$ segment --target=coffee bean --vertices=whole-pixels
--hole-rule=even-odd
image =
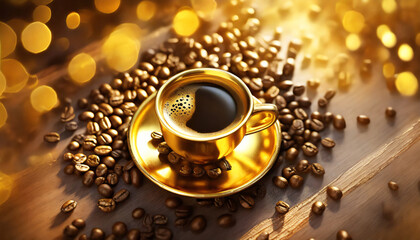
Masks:
[[[167,156],[169,162],[173,164],[177,164],[182,158],[181,156],[173,151],[172,151],[168,154],[168,158]]]
[[[320,201],[315,201],[317,202],[314,202],[311,209],[314,214],[318,215],[322,215],[325,210],[326,207],[324,203]]]
[[[335,90],[331,89],[330,89],[324,94],[324,98],[329,101],[330,100],[335,96],[336,92]]]
[[[168,240],[172,239],[172,232],[169,228],[163,227],[157,227],[154,234],[156,239],[157,240]]]
[[[119,203],[124,201],[130,196],[130,192],[126,189],[121,189],[120,191],[116,192],[112,198],[116,203]]]
[[[299,153],[299,152],[296,148],[292,147],[290,148],[286,151],[285,158],[288,161],[294,161],[297,157]]]
[[[332,122],[334,117],[332,113],[330,112],[326,112],[323,116],[322,121],[324,122],[324,126],[326,124],[328,124]]]
[[[315,111],[311,113],[311,118],[312,120],[316,119],[320,121],[322,121],[323,117],[321,113],[317,111]]]
[[[132,185],[138,188],[139,187],[142,185],[143,180],[143,176],[140,172],[140,170],[134,167],[130,171],[130,176]]]
[[[81,153],[78,153],[74,155],[72,163],[73,162],[75,164],[80,164],[85,163],[86,159],[87,161],[87,156],[85,154]]]
[[[278,84],[279,89],[286,91],[287,91],[293,86],[293,82],[290,80],[286,80],[281,82]]]
[[[80,230],[84,228],[85,228],[86,224],[84,220],[80,218],[76,219],[72,221],[72,225],[76,227],[76,228]]]
[[[146,226],[152,226],[153,222],[153,221],[152,217],[148,214],[146,214],[143,219],[142,222],[143,225]]]
[[[72,153],[68,152],[63,155],[63,160],[66,161],[72,161],[74,157],[74,155]]]
[[[357,117],[357,121],[359,124],[366,125],[370,123],[370,120],[368,116],[364,115],[360,115],[358,116]]]
[[[94,182],[96,186],[98,186],[106,182],[106,181],[105,177],[97,177]]]
[[[83,176],[83,180],[82,181],[83,185],[90,187],[88,186],[90,186],[94,183],[94,179],[95,173],[91,170],[87,171]]]
[[[277,213],[281,214],[285,214],[289,211],[290,205],[283,201],[278,201],[276,204],[275,209]]]
[[[65,129],[68,131],[74,131],[78,129],[78,125],[76,121],[70,121],[72,122],[67,122],[65,125]]]
[[[77,202],[73,200],[66,200],[68,201],[64,202],[61,208],[61,211],[65,213],[71,212],[72,211],[76,208],[77,204]]]
[[[96,146],[94,150],[95,154],[99,155],[100,156],[109,155],[107,154],[111,153],[112,149],[110,146],[104,145],[99,145],[101,146]]]
[[[338,115],[334,115],[333,121],[333,125],[337,130],[341,130],[345,128],[346,128],[346,123],[344,117],[342,115],[336,114]]]
[[[396,182],[392,181],[388,182],[388,184],[389,189],[391,189],[393,191],[397,191],[399,188],[398,184]]]
[[[342,198],[343,194],[341,190],[337,187],[333,186],[328,186],[326,191],[328,196],[334,200],[340,200]]]
[[[291,187],[294,188],[298,188],[302,186],[303,182],[303,177],[302,177],[298,175],[294,175],[290,177],[289,182]]]
[[[286,167],[282,169],[282,173],[283,177],[286,177],[284,178],[288,179],[292,176],[296,174],[296,169],[293,167]]]
[[[127,227],[125,223],[121,222],[115,222],[112,227],[112,233],[119,237],[122,237],[126,235],[127,231]]]
[[[310,102],[309,98],[305,97],[299,97],[301,98],[297,100],[299,104],[300,107],[305,108],[309,108],[311,105],[311,100]]]
[[[44,141],[48,142],[49,143],[56,143],[60,141],[60,135],[58,133],[54,132],[51,132],[45,135],[44,136]]]
[[[113,194],[114,193],[112,187],[111,189],[110,185],[106,184],[102,184],[100,185],[99,185],[97,189],[99,194],[104,197],[107,198],[111,197]]]
[[[119,179],[117,174],[115,173],[111,173],[107,175],[106,180],[108,183],[109,184],[113,186],[114,186],[118,183]]]
[[[387,107],[385,111],[385,113],[386,117],[391,118],[395,118],[396,114],[396,111],[391,107]]]
[[[309,138],[309,142],[314,144],[318,144],[318,143],[321,139],[321,137],[319,133],[315,131],[312,131]]]
[[[223,158],[219,160],[218,164],[219,168],[223,171],[228,171],[232,169],[231,165],[226,158],[223,157]]]
[[[64,235],[68,237],[72,237],[74,238],[79,233],[79,229],[74,226],[70,224],[66,226],[63,232]]]
[[[137,208],[133,210],[132,213],[132,217],[135,219],[139,219],[143,217],[145,213],[145,210],[142,208]]]
[[[205,207],[212,206],[214,202],[214,200],[212,199],[196,199],[196,201],[197,205],[202,206],[207,206]]]
[[[182,204],[182,200],[180,198],[176,197],[169,197],[167,198],[166,198],[165,202],[165,206],[171,209],[174,209],[178,207]]]
[[[93,134],[92,135],[96,134],[100,131],[100,127],[98,123],[97,122],[89,121],[87,124],[86,128],[86,132],[89,134]]]
[[[279,108],[277,109],[281,109],[286,107],[287,103],[287,102],[284,98],[283,96],[279,95],[277,96],[276,96],[274,100],[271,102],[274,104]]]
[[[83,234],[79,236],[78,240],[89,240],[88,236],[85,234]]]
[[[114,141],[113,141],[112,145],[112,149],[120,150],[124,148],[125,146],[125,144],[123,140],[117,139]]]
[[[316,119],[312,119],[310,122],[310,126],[312,130],[318,131],[318,132],[323,130],[324,129],[324,125],[320,120]]]
[[[93,240],[103,240],[105,238],[105,234],[102,229],[97,228],[93,228],[91,231],[90,235],[90,239]]]
[[[204,176],[206,173],[206,171],[200,166],[196,165],[192,170],[192,176],[199,178],[200,177]]]
[[[264,232],[260,234],[256,239],[257,240],[268,240],[269,238],[269,233],[268,232]]]
[[[318,149],[314,144],[310,142],[306,142],[302,147],[302,150],[305,156],[309,156],[310,157],[314,156],[318,153]]]
[[[352,240],[352,238],[347,231],[343,230],[341,230],[337,232],[336,239],[339,240]]]
[[[296,171],[304,173],[306,173],[310,168],[309,162],[307,160],[303,159],[304,160],[300,160],[296,166],[296,168],[295,166]]]
[[[273,182],[275,186],[276,186],[282,189],[286,188],[288,184],[288,182],[286,178],[279,176],[274,176],[272,179]]]
[[[225,198],[221,197],[217,197],[219,198],[214,198],[214,199],[213,203],[215,207],[220,208],[224,206],[225,202]]]
[[[134,161],[131,160],[129,161],[124,165],[123,169],[124,171],[128,171],[132,169],[135,165]]]
[[[297,118],[301,120],[305,120],[309,117],[308,116],[305,110],[301,108],[297,108],[294,110],[294,114],[296,117]]]
[[[190,228],[193,232],[197,233],[201,232],[206,228],[207,222],[204,216],[200,215],[198,215],[193,218],[190,223]]]
[[[176,216],[181,218],[185,218],[191,216],[193,212],[193,210],[191,206],[183,205],[181,206],[177,208],[176,207],[175,214]]]
[[[87,151],[90,151],[95,148],[97,144],[97,140],[96,135],[87,135],[84,140],[83,145],[83,149]]]
[[[88,105],[88,100],[85,98],[80,98],[77,103],[78,107],[82,109],[86,108]]]
[[[327,148],[333,148],[335,145],[335,141],[332,139],[327,137],[327,138],[322,139],[321,142],[322,145]]]
[[[311,166],[312,173],[316,176],[323,176],[325,173],[325,171],[322,165],[318,163],[313,163]]]
[[[164,141],[163,135],[161,133],[157,132],[156,133],[155,131],[151,133],[151,138],[155,141],[161,142]]]
[[[163,225],[167,224],[168,220],[168,219],[165,215],[159,214],[155,215],[153,217],[153,223],[159,225]]]
[[[229,214],[223,214],[217,218],[217,222],[220,227],[227,228],[234,226],[236,222],[236,220],[233,215]]]
[[[75,167],[76,170],[80,172],[87,172],[90,168],[88,165],[84,164],[76,164]]]
[[[93,112],[91,111],[86,111],[84,112],[78,116],[78,117],[80,121],[85,121],[92,120],[94,117],[95,116]]]
[[[227,198],[226,201],[225,205],[229,212],[236,212],[237,210],[237,203],[234,199],[230,198]]]
[[[175,221],[175,226],[182,227],[187,225],[188,221],[188,219],[186,218],[177,218]]]
[[[160,154],[165,154],[165,155],[170,153],[171,151],[170,147],[168,146],[166,142],[162,142],[158,145],[157,149]]]
[[[99,199],[97,205],[101,211],[106,212],[113,212],[111,211],[115,210],[116,204],[114,200],[109,198],[102,198],[104,199]]]
[[[61,122],[68,122],[72,121],[75,117],[75,115],[74,110],[72,106],[66,106],[64,110],[61,114]]]
[[[96,174],[96,176],[101,177],[106,175],[108,170],[105,164],[102,163],[98,165],[95,172]]]
[[[101,133],[103,134],[100,134],[97,138],[98,143],[102,145],[110,145],[113,141],[112,136],[110,136],[110,135],[106,133]]]
[[[122,176],[123,181],[127,184],[131,184],[131,180],[130,173],[129,171],[123,171]]]
[[[305,91],[305,86],[303,85],[295,85],[293,88],[293,94],[296,96],[301,96]]]
[[[270,87],[266,92],[265,91],[264,98],[265,98],[267,102],[271,102],[280,92],[279,88],[275,86]]]
[[[240,205],[244,208],[247,209],[253,208],[255,204],[255,203],[254,199],[250,196],[246,194],[241,194],[239,198]]]
[[[328,104],[328,100],[324,98],[319,98],[318,101],[318,106],[322,108],[327,106]]]

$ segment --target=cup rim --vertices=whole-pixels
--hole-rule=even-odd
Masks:
[[[196,68],[194,69],[186,70],[176,74],[167,80],[161,87],[158,91],[156,96],[155,105],[155,111],[159,120],[160,124],[164,125],[167,130],[173,134],[184,139],[192,141],[199,142],[209,141],[221,139],[231,135],[244,126],[249,119],[252,113],[254,106],[254,102],[252,98],[252,94],[244,82],[237,76],[229,72],[220,69],[214,68]],[[169,125],[160,112],[160,108],[159,104],[162,94],[168,86],[170,86],[172,82],[186,75],[201,73],[202,74],[206,74],[206,72],[220,73],[223,76],[216,75],[220,77],[225,77],[235,81],[245,92],[249,102],[249,105],[247,110],[245,116],[237,126],[222,134],[214,136],[206,137],[194,137],[187,135],[175,130]]]

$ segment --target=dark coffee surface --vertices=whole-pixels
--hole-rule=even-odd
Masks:
[[[200,133],[210,133],[219,131],[227,127],[234,121],[237,114],[237,104],[233,96],[226,90],[216,85],[209,84],[198,87],[195,93],[195,110],[190,119],[187,121],[186,126]]]

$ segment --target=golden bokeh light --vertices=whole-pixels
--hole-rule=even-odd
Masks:
[[[0,101],[0,128],[4,126],[7,120],[8,116],[7,111],[3,104]]]
[[[380,39],[382,39],[383,35],[387,32],[391,31],[389,27],[387,25],[383,24],[382,24],[378,26],[376,30],[377,37]]]
[[[392,78],[394,76],[395,72],[395,67],[393,63],[389,62],[388,62],[384,64],[382,70],[383,74],[385,78]]]
[[[193,34],[198,28],[200,24],[200,23],[199,19],[197,15],[193,10],[186,8],[185,8],[178,11],[173,20],[173,28],[176,33],[182,36],[189,36]]]
[[[0,173],[0,206],[8,200],[11,194],[13,187],[13,178],[1,172]],[[1,108],[2,106],[0,102],[0,104],[0,115],[1,113]],[[0,121],[1,121],[1,114],[0,116]],[[0,126],[1,126],[1,122],[0,122]]]
[[[410,45],[409,45],[405,43],[403,44],[401,44],[398,50],[398,55],[401,60],[404,61],[408,62],[412,60],[413,58],[414,53],[413,50]]]
[[[411,72],[403,72],[398,74],[395,83],[395,85],[399,93],[406,96],[412,96],[416,94],[418,89],[418,81],[414,74]]]
[[[342,23],[345,30],[351,33],[357,33],[361,32],[364,27],[365,23],[365,19],[363,15],[360,13],[356,11],[350,10],[345,13],[343,17]]]
[[[96,72],[96,63],[94,59],[88,54],[84,53],[80,53],[72,58],[68,66],[68,73],[71,78],[75,83],[82,84],[87,82],[91,80],[95,74]]]
[[[65,37],[60,37],[62,38],[58,38],[55,42],[56,46],[62,51],[66,51],[69,48],[70,44],[69,39]]]
[[[396,37],[394,33],[390,31],[386,31],[382,36],[381,40],[384,46],[390,48],[394,47],[395,46],[397,41]]]
[[[6,88],[6,79],[2,72],[0,70],[0,97]]]
[[[33,90],[30,96],[30,99],[32,107],[37,111],[41,113],[44,112],[50,111],[52,109],[57,105],[58,101],[57,95],[54,89],[50,87],[45,85],[41,85]]]
[[[136,14],[138,19],[143,21],[147,21],[151,19],[155,15],[156,11],[156,3],[155,3],[151,1],[142,1],[137,5]]]
[[[199,16],[204,19],[209,20],[211,20],[212,19],[216,9],[217,9],[217,2],[214,0],[191,0],[191,3],[192,7],[198,15]]]
[[[33,17],[33,21],[38,21],[43,23],[47,23],[50,20],[51,16],[51,10],[48,6],[42,5],[38,5],[34,10],[32,15]]]
[[[119,8],[120,4],[120,0],[95,0],[94,2],[96,9],[100,12],[107,14],[113,13],[114,12]]]
[[[349,50],[354,51],[360,48],[361,44],[361,40],[360,38],[357,34],[351,33],[353,34],[349,34],[346,38],[346,46]]]
[[[16,33],[14,31],[10,26],[3,22],[0,22],[0,43],[1,49],[0,47],[1,55],[0,53],[1,58],[7,57],[10,54],[15,50],[17,39]]]
[[[26,84],[28,80],[29,76],[29,75],[24,66],[18,61],[14,59],[3,59],[1,62],[1,71],[6,79],[6,88],[4,92],[8,93],[12,93],[19,92]]]
[[[77,29],[80,24],[80,15],[76,12],[72,12],[68,14],[66,18],[66,22],[67,28],[72,29]]]
[[[395,0],[382,0],[382,8],[384,12],[390,14],[388,13],[393,13],[397,8],[397,4]]]
[[[49,46],[51,42],[52,36],[50,29],[43,23],[39,22],[34,22],[24,27],[26,28],[22,31],[21,38],[22,43],[25,49],[30,52],[36,54],[45,51]]]
[[[33,3],[37,5],[47,5],[53,1],[54,0],[32,0]]]

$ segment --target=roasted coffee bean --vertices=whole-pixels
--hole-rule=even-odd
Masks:
[[[120,116],[114,115],[113,115],[109,117],[110,123],[111,121],[111,125],[113,128],[117,128],[123,124],[123,121]]]
[[[78,107],[82,109],[86,108],[88,105],[88,100],[85,98],[80,98],[77,103]]]
[[[364,115],[361,115],[357,116],[357,122],[360,124],[364,125],[368,125],[370,122],[370,118],[368,116]]]
[[[167,156],[169,162],[173,164],[177,164],[181,159],[182,157],[178,154],[173,151],[172,151],[168,154],[168,158]]]
[[[72,211],[76,208],[77,204],[77,202],[73,200],[66,200],[68,201],[64,202],[61,208],[61,211],[65,213],[71,212]]]
[[[112,145],[112,149],[116,149],[119,150],[123,149],[125,146],[124,141],[119,139],[115,139],[117,140],[113,141]]]
[[[95,148],[97,144],[97,139],[96,135],[87,135],[84,139],[83,146],[84,150],[90,151],[91,150]]]
[[[223,214],[217,218],[217,222],[220,227],[227,228],[234,226],[236,222],[236,220],[233,215],[229,214]]]
[[[325,173],[325,171],[322,165],[318,163],[313,163],[311,166],[312,173],[316,176],[323,176]]]
[[[305,86],[303,85],[295,85],[293,88],[293,94],[296,96],[301,96],[305,91]]]
[[[145,210],[142,208],[137,208],[133,210],[132,213],[132,217],[135,219],[139,219],[143,217],[145,213]]]
[[[120,164],[116,163],[114,166],[114,172],[119,176],[123,175],[122,174],[123,168]]]
[[[130,173],[129,171],[123,171],[122,176],[123,181],[127,184],[131,184],[131,180]]]
[[[84,228],[85,228],[86,224],[84,220],[80,218],[76,219],[72,221],[72,225],[76,227],[76,228],[80,230]]]
[[[396,115],[396,111],[391,107],[387,107],[385,111],[385,113],[386,117],[390,118],[394,118]]]
[[[65,125],[65,129],[68,131],[74,131],[78,129],[78,125],[76,121],[69,121],[71,122],[67,122]]]
[[[334,200],[340,200],[342,198],[343,194],[341,190],[337,187],[333,186],[328,186],[326,191],[328,196]]]
[[[318,144],[318,143],[321,139],[321,135],[317,132],[316,131],[312,131],[309,138],[309,142],[314,144]]]
[[[275,186],[280,188],[283,189],[287,187],[288,183],[287,179],[281,176],[274,176],[272,179],[273,182]]]
[[[105,234],[102,229],[97,228],[93,228],[91,231],[90,235],[90,239],[93,240],[103,240],[105,238]]]
[[[338,115],[334,115],[333,121],[333,125],[337,130],[341,130],[345,128],[346,128],[346,123],[344,117],[342,115],[336,114]]]
[[[281,82],[278,84],[278,87],[282,90],[287,91],[293,86],[293,82],[290,80],[286,80]]]
[[[86,172],[83,176],[83,182],[82,180],[83,185],[88,186],[90,186],[94,183],[94,179],[95,175],[94,171],[90,170]]]
[[[176,197],[169,197],[167,198],[166,198],[165,202],[165,206],[171,209],[174,209],[178,207],[182,204],[182,200],[180,198]]]
[[[104,212],[110,212],[114,210],[115,210],[116,204],[114,200],[110,198],[105,198],[103,199],[99,199],[97,205],[101,211],[102,210]]]
[[[109,184],[113,186],[117,184],[119,180],[118,175],[115,173],[111,173],[107,175],[106,180],[108,183]]]
[[[64,235],[68,237],[72,237],[74,238],[79,233],[79,229],[74,226],[74,225],[71,224],[66,226],[63,232]]]
[[[322,121],[323,117],[321,113],[317,111],[315,111],[311,113],[311,119],[314,119],[312,120],[316,119],[320,121]]]
[[[170,147],[168,146],[166,142],[162,142],[158,145],[157,149],[160,154],[169,154],[171,151]]]
[[[68,122],[72,121],[75,117],[75,115],[74,110],[72,106],[66,106],[64,110],[61,114],[61,122]]]
[[[179,170],[179,174],[183,176],[189,176],[191,175],[193,170],[190,163],[185,161],[181,163],[181,166]]]
[[[126,236],[127,240],[140,240],[141,234],[140,230],[136,229],[132,229],[129,231],[128,232]],[[145,238],[148,239],[150,238]]]
[[[389,181],[391,182],[388,182],[388,186],[391,190],[396,191],[400,188],[399,187],[397,183],[393,181]]]
[[[312,212],[317,215],[322,215],[326,207],[324,203],[320,201],[315,201],[317,202],[314,202],[311,208]]]
[[[92,135],[96,134],[100,131],[100,127],[98,123],[96,122],[95,122],[92,121],[88,122],[86,127],[86,131],[88,134],[92,134]]]
[[[88,165],[84,164],[76,164],[75,167],[76,170],[80,172],[85,172],[89,171],[90,167]]]
[[[106,116],[108,116],[112,114],[114,110],[113,110],[112,106],[106,103],[101,103],[97,106],[99,106],[99,111],[103,113]]]
[[[69,161],[73,160],[74,156],[75,155],[69,152],[65,153],[63,156],[63,160],[65,161]]]
[[[138,188],[139,187],[142,185],[143,180],[143,176],[140,171],[140,170],[136,168],[132,168],[130,171],[130,176],[132,185]]]
[[[110,135],[106,133],[101,133],[103,134],[100,134],[97,138],[98,143],[102,145],[110,145],[113,141],[112,136],[110,136]]]
[[[193,218],[190,223],[190,227],[191,231],[197,233],[201,232],[206,228],[207,222],[204,216],[200,215],[198,215]]]
[[[301,108],[297,108],[294,110],[294,114],[296,117],[297,118],[301,120],[305,120],[309,117],[308,116],[305,110]]]
[[[105,115],[101,112],[96,112],[95,115],[94,119],[93,120],[93,121],[98,122],[103,118],[104,118]]]
[[[185,218],[191,216],[193,211],[193,208],[191,206],[183,205],[181,206],[177,208],[176,207],[175,214],[176,216],[181,218]]]
[[[70,164],[66,166],[66,168],[65,166],[63,170],[65,174],[70,175],[72,175],[74,172],[75,168],[73,164]]]
[[[188,219],[186,218],[177,218],[175,221],[175,226],[182,227],[187,225],[188,221]]]
[[[279,95],[277,96],[276,96],[274,100],[271,102],[274,104],[279,108],[277,109],[281,109],[286,107],[287,103],[287,102],[284,98],[283,96]]]
[[[212,199],[196,199],[196,201],[197,205],[202,206],[212,206],[214,202],[214,200]]]
[[[112,150],[110,155],[115,159],[119,159],[121,158],[123,153],[122,154],[122,150]]]
[[[155,215],[153,217],[153,223],[159,225],[166,225],[168,221],[168,219],[165,215],[159,214]]]
[[[226,200],[225,205],[229,212],[236,212],[237,210],[237,202],[232,198],[226,198]]]
[[[75,164],[81,164],[86,162],[87,158],[88,157],[84,154],[82,153],[78,153],[74,155],[72,162]]]
[[[97,177],[94,182],[95,182],[95,185],[98,186],[106,182],[106,181],[105,177]]]
[[[333,148],[335,145],[335,141],[332,139],[327,137],[327,138],[322,139],[321,142],[322,145],[327,148]]]
[[[192,170],[192,176],[193,176],[198,178],[203,176],[207,173],[206,172],[203,167],[196,165],[198,166],[194,166]]]
[[[161,133],[157,132],[155,132],[155,131],[151,133],[151,136],[154,141],[158,141],[159,142],[164,141],[163,135]]]
[[[54,132],[51,132],[45,135],[44,136],[44,141],[50,143],[56,143],[60,141],[60,135],[58,133]]]
[[[102,163],[106,165],[108,168],[112,168],[114,167],[116,162],[114,158],[110,156],[107,156],[102,159]]]
[[[106,175],[108,171],[108,170],[105,164],[102,163],[98,165],[95,172],[96,172],[96,176],[101,177]]]
[[[296,97],[294,96],[292,92],[286,92],[282,94],[285,99],[287,102],[288,103],[289,103],[295,100]]]
[[[106,130],[111,128],[112,126],[111,122],[107,116],[103,117],[101,120],[100,118],[99,125],[102,130]]]
[[[289,211],[290,205],[283,201],[278,201],[276,204],[275,209],[277,213],[281,214],[285,214]]]
[[[96,146],[94,149],[95,154],[99,155],[100,156],[109,155],[107,154],[111,153],[112,149],[110,146],[104,145],[99,145],[101,146]]]
[[[319,132],[320,130],[321,132],[324,128],[324,124],[322,123],[323,122],[317,119],[313,119],[310,121],[310,125],[311,129],[312,129]]]
[[[84,112],[78,116],[79,120],[82,121],[88,121],[93,119],[95,115],[92,111],[86,111]]]
[[[336,92],[335,90],[331,89],[330,89],[324,94],[324,98],[329,101],[330,100],[335,96]]]
[[[327,106],[328,104],[328,100],[322,97],[318,99],[318,106],[322,108]]]
[[[299,152],[296,148],[292,147],[288,149],[285,154],[285,159],[288,161],[292,161],[296,160],[297,156],[298,156]]]
[[[302,186],[303,182],[303,177],[302,177],[298,175],[294,175],[290,177],[289,182],[291,187],[294,188],[298,188]]]
[[[339,240],[352,240],[352,238],[347,231],[343,230],[341,230],[337,232],[336,239]]]
[[[264,98],[265,98],[267,102],[271,102],[280,92],[279,88],[275,86],[270,87],[266,92],[265,91]]]
[[[113,224],[112,229],[112,233],[119,237],[122,237],[126,235],[128,230],[127,231],[127,227],[125,223],[121,222],[117,222]]]
[[[89,240],[88,236],[85,234],[83,234],[79,236],[78,240]]]
[[[169,228],[163,227],[159,227],[155,229],[154,236],[156,239],[157,240],[168,240],[172,239],[172,232]]]
[[[310,166],[308,161],[304,159],[302,160],[300,160],[296,166],[296,168],[295,166],[296,171],[304,173],[308,172],[310,170]]]
[[[323,116],[322,121],[324,122],[324,126],[326,124],[328,124],[332,122],[334,117],[332,113],[330,112],[326,112]]]
[[[142,222],[143,225],[146,226],[151,226],[153,223],[153,221],[152,217],[148,214],[146,214],[143,219]]]
[[[216,198],[214,199],[213,203],[215,207],[219,208],[223,207],[223,206],[225,203],[225,198],[221,197]]]
[[[264,232],[260,234],[256,239],[257,240],[268,240],[269,238],[269,233],[268,232]]]
[[[95,113],[98,111],[99,111],[99,106],[98,105],[93,103],[94,104],[89,105],[88,109],[92,112]]]
[[[204,167],[208,177],[212,179],[218,178],[222,173],[222,171],[219,167],[211,166],[213,165],[208,165]]]
[[[250,196],[246,194],[241,194],[239,198],[240,205],[244,208],[247,209],[253,208],[255,204],[255,203],[254,199]]]
[[[314,144],[310,142],[306,142],[302,147],[302,150],[305,156],[310,156],[308,157],[314,156],[318,153],[318,149]]]
[[[293,167],[285,167],[286,168],[283,168],[282,172],[283,178],[284,176],[287,180],[288,179],[292,176],[296,174],[296,169]]]
[[[111,189],[110,185],[106,184],[102,184],[100,185],[99,185],[97,189],[99,194],[104,197],[107,198],[111,197],[113,194],[114,193],[112,187]]]
[[[121,189],[120,191],[116,192],[112,198],[116,203],[119,203],[124,201],[130,196],[130,192],[126,189]]]
[[[219,168],[223,171],[228,171],[232,169],[231,165],[226,158],[223,157],[223,158],[219,160],[218,164]]]
[[[123,169],[124,171],[128,171],[132,169],[135,165],[134,161],[131,160],[129,161],[124,165]]]
[[[305,108],[309,108],[311,105],[311,100],[310,102],[309,98],[305,97],[299,97],[301,98],[297,100],[299,104],[300,107]]]

